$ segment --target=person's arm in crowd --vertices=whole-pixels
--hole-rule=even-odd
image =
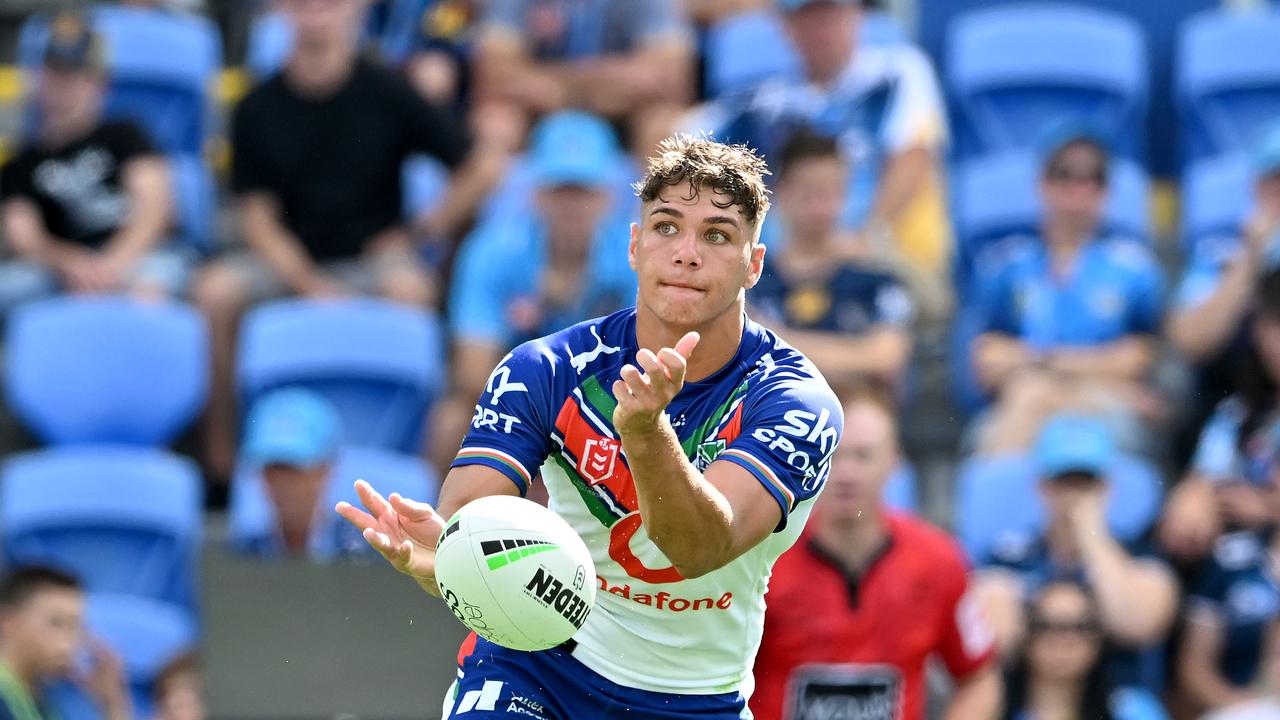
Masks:
[[[871,208],[871,217],[883,222],[891,224],[896,223],[900,215],[929,179],[934,170],[935,164],[933,151],[925,147],[913,147],[890,156]]]
[[[999,715],[1003,699],[1003,685],[998,663],[993,662],[968,676],[956,680],[952,695],[943,716],[944,720],[995,720]]]
[[[1199,559],[1207,554],[1214,540],[1222,531],[1222,518],[1215,500],[1212,482],[1205,476],[1192,472],[1181,480],[1168,496],[1158,528],[1157,538],[1164,550],[1174,557],[1183,560]]]
[[[109,278],[92,252],[84,247],[54,236],[47,229],[36,205],[26,197],[18,196],[6,200],[0,208],[0,233],[6,237],[11,248],[17,256],[48,267],[58,274],[71,292],[95,292],[109,290]]]
[[[1016,574],[1002,567],[983,567],[974,572],[970,580],[970,592],[983,611],[994,635],[997,654],[1000,658],[1011,658],[1021,645],[1026,633],[1026,622],[1023,599],[1023,584]]]
[[[490,191],[500,180],[508,165],[509,154],[507,149],[484,143],[476,143],[463,161],[453,173],[444,195],[438,204],[417,220],[419,228],[427,239],[452,237],[460,231],[484,201]]]
[[[1190,617],[1186,623],[1178,655],[1177,679],[1182,689],[1200,709],[1213,709],[1253,699],[1253,694],[1230,683],[1218,672],[1218,664],[1221,656],[1223,640],[1223,629],[1218,619]]]
[[[158,244],[169,227],[173,214],[173,199],[169,189],[171,180],[166,161],[163,156],[151,154],[132,158],[122,169],[122,180],[129,199],[129,211],[122,225],[103,247],[103,256],[109,267],[119,276],[144,254]]]
[[[892,385],[901,380],[912,352],[912,341],[909,333],[903,328],[894,326],[883,326],[857,336],[832,332],[812,331],[786,328],[780,329],[779,334],[811,360],[835,386],[858,376],[871,376]]]
[[[988,332],[977,336],[972,347],[972,359],[977,378],[981,386],[989,392],[997,392],[1017,372],[1037,361],[1036,353],[1025,343],[1013,336],[1000,332]]]
[[[248,246],[289,288],[302,295],[320,295],[343,294],[344,290],[336,281],[322,273],[308,253],[300,240],[281,222],[279,202],[267,192],[251,192],[242,196],[238,203],[241,230]]]
[[[1106,492],[1100,489],[1080,492],[1075,499],[1071,517],[1077,545],[1089,584],[1095,590],[1103,626],[1109,636],[1127,645],[1142,646],[1159,640],[1171,625],[1178,605],[1178,589],[1171,572],[1156,562],[1133,558],[1109,532],[1105,515]]]
[[[1081,376],[1125,380],[1139,380],[1145,377],[1156,357],[1156,342],[1151,336],[1129,335],[1114,341],[1093,347],[1071,347],[1055,349],[1044,356],[1045,362],[1053,369]]]
[[[92,668],[82,680],[84,687],[97,705],[103,720],[131,720],[135,717],[122,662],[113,651],[96,640],[92,640],[89,645],[93,663]]]

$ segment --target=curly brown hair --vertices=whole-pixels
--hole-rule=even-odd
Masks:
[[[706,138],[683,134],[677,134],[663,140],[657,147],[657,154],[649,159],[644,177],[633,186],[638,197],[644,202],[652,202],[665,188],[689,182],[691,190],[686,200],[696,200],[702,188],[710,188],[714,194],[728,196],[727,200],[713,199],[712,203],[721,208],[737,206],[754,231],[752,236],[758,238],[760,226],[770,205],[764,177],[770,173],[764,159],[747,145],[730,145]]]

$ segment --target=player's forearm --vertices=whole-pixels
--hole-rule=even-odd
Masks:
[[[699,473],[686,458],[674,430],[665,418],[651,432],[622,434],[623,449],[634,480],[643,524],[651,540],[686,578],[698,577],[723,565],[732,550],[732,510],[726,498]]]
[[[992,664],[973,675],[959,682],[946,709],[943,720],[993,720],[999,716],[1002,704],[1002,682],[996,663]]]

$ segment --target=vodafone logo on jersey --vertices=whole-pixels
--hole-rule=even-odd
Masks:
[[[579,474],[592,485],[599,484],[612,476],[617,460],[620,448],[618,441],[612,438],[595,438],[586,440],[578,469]]]
[[[597,580],[601,591],[610,593],[639,604],[655,608],[661,611],[680,613],[687,611],[718,610],[729,610],[732,606],[733,592],[725,592],[718,597],[687,598],[677,597],[664,591],[651,594],[634,591],[630,584],[611,585],[604,576],[598,576]]]

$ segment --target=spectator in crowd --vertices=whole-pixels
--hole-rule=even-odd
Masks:
[[[1280,623],[1272,623],[1265,631],[1263,656],[1259,662],[1259,676],[1254,684],[1255,698],[1232,704],[1203,716],[1203,720],[1272,720],[1280,716]]]
[[[815,708],[848,707],[841,717],[925,718],[925,662],[939,656],[956,685],[944,717],[969,720],[996,718],[1001,698],[1000,674],[994,659],[994,637],[973,597],[967,594],[966,566],[961,549],[941,531],[913,517],[886,510],[881,496],[900,459],[896,437],[897,415],[891,395],[868,384],[845,395],[845,434],[833,457],[828,485],[803,536],[776,564],[770,581],[763,638],[755,666],[756,687],[749,706],[758,720],[817,716]]]
[[[1025,637],[1027,620],[1024,602],[1052,580],[1066,578],[1087,582],[1097,601],[1100,626],[1105,637],[1123,648],[1111,657],[1118,679],[1135,684],[1147,679],[1135,651],[1163,639],[1178,606],[1178,586],[1170,569],[1137,542],[1128,548],[1113,536],[1106,520],[1107,479],[1117,451],[1106,423],[1085,416],[1061,415],[1051,418],[1038,437],[1033,453],[1048,525],[1041,536],[999,543],[981,563],[974,587],[988,607],[1004,655],[1009,657]]]
[[[529,160],[537,188],[534,217],[497,218],[478,228],[461,248],[453,279],[449,322],[454,341],[452,394],[435,412],[434,435],[439,446],[433,454],[445,465],[453,458],[484,383],[505,352],[524,341],[590,318],[611,313],[634,302],[637,280],[627,260],[628,227],[623,214],[613,204],[611,183],[620,149],[612,129],[599,118],[577,111],[567,111],[545,117],[533,131]]]
[[[1098,411],[1128,431],[1123,440],[1141,450],[1143,419],[1159,417],[1159,404],[1144,382],[1155,359],[1162,305],[1162,274],[1148,248],[1138,242],[1116,237],[1098,237],[1099,222],[1108,187],[1109,159],[1105,141],[1092,129],[1072,121],[1047,129],[1040,143],[1043,170],[1039,187],[1045,208],[1040,238],[1012,238],[999,244],[1003,257],[976,277],[981,333],[972,344],[972,361],[982,387],[998,400],[978,440],[978,451],[989,454],[1025,450],[1048,413],[1064,409]]]
[[[576,107],[626,124],[631,147],[644,156],[669,132],[671,122],[690,99],[693,88],[693,38],[679,0],[604,0],[587,4],[565,0],[490,0],[477,42],[475,65],[477,131],[483,141],[515,148],[532,116]]]
[[[155,711],[155,720],[204,720],[207,714],[204,702],[199,662],[193,653],[184,653],[167,664],[159,673],[153,683],[152,694]]]
[[[1278,413],[1277,388],[1280,384],[1280,266],[1268,270],[1256,284],[1254,314],[1248,325],[1248,343],[1235,360],[1235,394],[1220,403],[1203,430],[1187,474],[1170,495],[1159,530],[1161,545],[1176,559],[1195,562],[1205,557],[1226,526],[1260,528],[1269,521],[1259,491],[1252,482],[1236,482],[1247,467],[1264,467],[1274,442],[1269,434]]]
[[[360,58],[355,28],[364,8],[364,0],[281,0],[294,29],[294,45],[282,71],[254,89],[236,109],[231,130],[234,163],[232,179],[241,231],[250,250],[215,261],[201,274],[194,287],[195,300],[210,318],[214,379],[204,438],[208,468],[215,477],[227,477],[234,454],[231,378],[236,323],[244,307],[285,293],[317,298],[359,292],[377,294],[422,308],[434,299],[433,279],[419,260],[413,237],[401,220],[401,167],[413,152],[427,152],[459,170],[440,210],[417,229],[432,236],[451,229],[476,206],[497,168],[490,153],[475,155],[463,166],[468,144],[452,117],[420,100],[402,77]]]
[[[835,390],[866,376],[895,387],[903,381],[911,353],[912,297],[894,275],[870,260],[871,251],[846,237],[838,222],[846,171],[834,138],[801,131],[792,137],[780,152],[781,174],[778,181],[777,206],[783,218],[785,242],[770,252],[763,275],[748,296],[755,319],[771,327],[815,363]]]
[[[336,409],[323,397],[302,388],[287,388],[269,393],[253,404],[246,421],[243,458],[260,471],[278,522],[278,534],[268,540],[269,546],[255,549],[265,555],[313,556],[318,557],[334,554],[330,541],[321,531],[327,524],[316,520],[320,515],[328,516],[325,499],[333,464],[337,456],[342,436],[341,420]]]
[[[1108,678],[1105,656],[1105,638],[1097,601],[1086,587],[1076,581],[1056,580],[1044,586],[1031,601],[1029,611],[1029,632],[1025,646],[1008,674],[1004,720],[1160,720],[1166,716],[1157,699],[1144,689],[1118,686]]]
[[[948,138],[941,93],[930,62],[920,49],[905,42],[882,46],[857,47],[857,29],[862,13],[859,0],[777,0],[806,76],[803,84],[783,79],[765,83],[746,99],[728,98],[712,106],[706,118],[696,119],[728,140],[744,142],[763,151],[773,164],[784,140],[798,127],[807,126],[838,139],[849,169],[841,222],[844,227],[859,230],[873,247],[886,254],[901,256],[908,264],[927,274],[935,284],[946,281],[950,248],[950,229],[941,181],[940,162]]]
[[[425,9],[412,53],[405,65],[405,74],[419,94],[433,104],[462,111],[462,102],[468,90],[468,57],[480,9],[476,0],[435,0]]]
[[[1168,340],[1197,370],[1196,391],[1190,399],[1192,405],[1188,426],[1191,432],[1198,431],[1217,403],[1232,391],[1234,360],[1248,345],[1247,316],[1253,303],[1258,279],[1275,263],[1280,222],[1280,125],[1279,121],[1267,128],[1253,152],[1253,208],[1237,233],[1196,238],[1186,269],[1172,301],[1166,329]],[[1193,438],[1186,438],[1185,446],[1192,445]]]
[[[179,250],[162,247],[172,214],[167,164],[133,123],[103,119],[106,78],[104,42],[78,15],[63,13],[53,18],[37,89],[39,123],[35,137],[0,170],[0,227],[17,259],[0,265],[0,310],[61,289],[78,293],[132,292],[151,295],[177,293],[184,290],[190,262]]]
[[[52,716],[42,693],[48,683],[73,676],[76,654],[83,640],[84,594],[77,580],[57,570],[38,567],[12,569],[0,584],[0,718],[7,720],[39,720]],[[132,720],[133,710],[121,663],[109,649],[91,642],[91,667],[76,679],[94,702],[104,720]]]

